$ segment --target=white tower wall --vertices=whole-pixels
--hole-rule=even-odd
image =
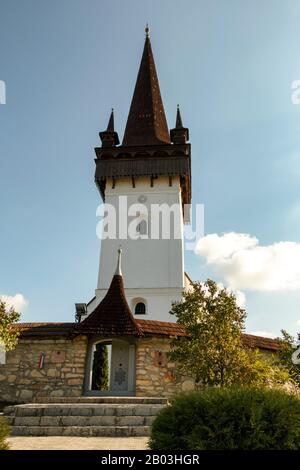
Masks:
[[[98,286],[96,290],[96,299],[88,305],[88,313],[90,313],[105,295],[112,279],[116,265],[117,251],[121,244],[123,252],[122,259],[122,270],[127,300],[134,315],[134,307],[137,302],[144,302],[146,306],[146,315],[136,315],[136,318],[166,321],[176,321],[169,313],[173,301],[180,300],[185,283],[184,266],[183,222],[182,211],[178,209],[179,217],[179,227],[180,239],[173,239],[173,229],[171,239],[120,239],[118,235],[114,240],[109,238],[101,240],[101,247],[99,271]],[[105,195],[105,202],[115,207],[117,219],[119,215],[120,196],[127,196],[128,209],[132,204],[144,204],[151,215],[151,204],[166,204],[170,207],[176,204],[181,210],[181,190],[178,176],[173,178],[171,184],[169,178],[163,176],[154,180],[151,188],[150,178],[142,177],[135,179],[135,188],[130,178],[117,179],[114,187],[112,180],[107,180]],[[152,221],[148,218],[148,223]]]

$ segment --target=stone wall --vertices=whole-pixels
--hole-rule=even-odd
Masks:
[[[16,349],[7,353],[6,358],[6,364],[0,366],[0,401],[21,402],[32,402],[43,397],[55,397],[82,396],[83,392],[87,346],[87,336],[78,336],[72,340],[64,338],[57,339],[29,338],[21,338]],[[169,361],[167,353],[170,349],[169,338],[157,337],[141,337],[136,343],[136,396],[170,397],[176,393],[195,388],[192,380],[180,374],[175,364]],[[44,363],[42,369],[38,367],[41,354],[44,354]]]
[[[72,340],[68,339],[20,339],[16,349],[6,354],[6,364],[0,365],[0,401],[21,402],[30,402],[42,397],[74,396],[78,396],[82,395],[87,344],[87,338],[83,336],[79,336]],[[43,368],[39,369],[39,361],[41,354],[44,354],[44,361]]]
[[[137,346],[136,379],[136,396],[155,396],[168,398],[181,391],[194,390],[194,383],[190,378],[182,376],[178,371],[175,363],[169,361],[167,354],[170,349],[169,338],[150,337],[139,339]]]

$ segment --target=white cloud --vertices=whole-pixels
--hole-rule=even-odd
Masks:
[[[27,307],[28,303],[28,302],[22,294],[18,293],[13,296],[6,295],[2,294],[0,294],[0,299],[4,302],[10,307],[14,307],[16,311],[20,313],[21,312]]]
[[[236,303],[240,308],[244,307],[246,302],[246,298],[245,294],[241,291],[240,290],[236,290],[232,292],[235,294],[236,299]]]
[[[223,285],[223,283],[219,283],[221,282],[217,283],[217,284],[220,290],[224,288],[230,293],[234,294],[236,299],[236,304],[241,308],[243,308],[245,305],[246,301],[246,297],[244,293],[242,291],[234,289],[229,288]]]
[[[218,274],[223,276],[225,283],[233,290],[245,289],[262,291],[295,290],[300,288],[300,243],[286,241],[264,246],[260,245],[258,239],[248,234],[236,233],[232,232],[220,235],[216,234],[210,234],[200,239],[197,244],[196,253],[204,257],[208,265],[212,266]]]
[[[260,336],[262,337],[274,339],[275,338],[279,336],[273,333],[265,331],[252,331],[254,332],[249,332],[249,334],[256,336]]]
[[[236,252],[253,247],[259,242],[255,237],[251,237],[250,235],[231,232],[230,233],[226,233],[220,236],[217,234],[210,234],[200,239],[197,243],[196,252],[204,256],[208,263],[212,263],[217,262],[228,259]]]

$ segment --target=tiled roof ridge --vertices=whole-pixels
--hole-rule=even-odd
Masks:
[[[135,322],[144,335],[173,336],[185,336],[185,332],[183,326],[172,322],[164,322],[156,320],[139,319],[135,319]],[[278,350],[279,346],[278,342],[276,339],[245,333],[243,335],[244,344],[247,346],[258,347],[262,349]],[[42,334],[46,327],[62,327],[61,330],[62,333],[65,326],[66,332],[72,331],[76,326],[81,324],[66,322],[40,322],[38,323],[18,323],[13,325],[14,327],[24,331],[36,328],[45,328],[41,332]]]

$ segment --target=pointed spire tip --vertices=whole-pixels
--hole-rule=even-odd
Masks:
[[[176,122],[176,128],[181,128],[183,127],[181,115],[179,105],[178,103],[177,105]]]
[[[114,110],[112,107],[111,112],[111,114],[109,120],[107,128],[107,131],[114,132]]]
[[[147,38],[151,37],[150,36],[150,30],[148,22],[147,21],[145,29],[146,37]]]
[[[145,30],[146,36],[144,44],[143,52],[137,77],[133,95],[123,138],[122,146],[137,146],[170,144],[170,136],[162,100],[160,90],[151,44],[149,37],[149,27],[148,23]]]

